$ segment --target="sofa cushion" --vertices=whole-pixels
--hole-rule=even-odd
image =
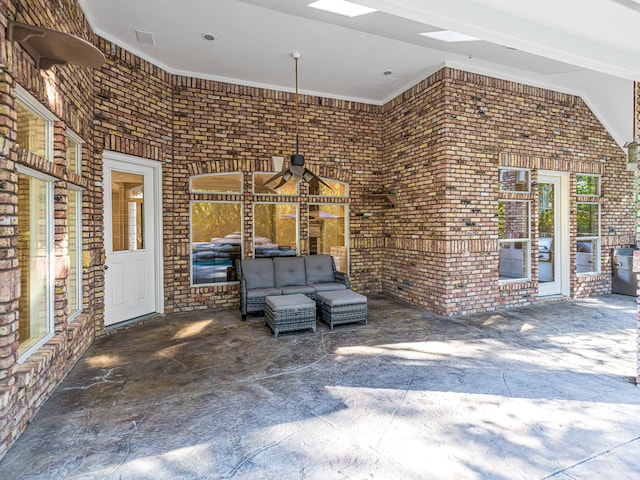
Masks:
[[[318,255],[311,255],[304,257],[307,284],[314,284],[335,282],[332,259],[331,255],[322,254]]]
[[[312,286],[298,285],[293,286],[289,286],[283,287],[281,289],[283,295],[299,294],[310,295],[315,297],[316,290]]]
[[[275,296],[282,295],[282,290],[275,288],[257,288],[253,289],[247,290],[247,298],[260,298],[268,296]]]
[[[246,280],[246,289],[249,290],[260,288],[274,288],[274,268],[272,259],[262,258],[258,259],[249,259],[241,260],[242,277]]]
[[[314,288],[316,292],[321,292],[341,290],[346,290],[346,285],[341,283],[333,282],[329,282],[325,283],[318,283],[309,285]]]
[[[275,286],[280,287],[300,285],[306,285],[305,265],[303,257],[277,257],[273,259]]]

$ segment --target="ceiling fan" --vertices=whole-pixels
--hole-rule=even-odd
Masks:
[[[301,57],[300,51],[293,51],[290,56],[295,60],[295,86],[296,116],[296,153],[291,155],[289,166],[285,166],[282,170],[264,182],[262,185],[270,190],[276,190],[284,185],[292,178],[298,182],[304,181],[312,187],[319,187],[320,183],[332,190],[330,186],[314,173],[305,167],[304,156],[299,153],[299,109],[298,86],[298,61]],[[274,182],[280,178],[280,182],[274,187],[267,186]]]

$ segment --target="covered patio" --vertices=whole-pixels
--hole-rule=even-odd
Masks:
[[[97,339],[0,463],[0,478],[61,479],[294,479],[389,479],[638,478],[640,474],[640,398],[635,384],[636,298],[616,295],[537,304],[527,307],[456,317],[440,316],[383,296],[370,295],[368,325],[337,326],[333,332],[319,322],[318,331],[286,334],[275,340],[259,315],[241,323],[238,310],[206,311],[168,315]]]

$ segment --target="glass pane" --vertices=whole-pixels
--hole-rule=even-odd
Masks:
[[[345,213],[346,209],[345,205],[315,205],[311,204],[309,208],[309,250],[311,254],[329,254],[333,256],[337,271],[348,272],[346,240],[347,221]]]
[[[19,146],[34,154],[38,155],[49,160],[46,146],[47,140],[47,121],[34,112],[24,104],[18,100],[16,103],[16,112],[17,116],[16,123],[16,141]]]
[[[18,174],[18,200],[19,204],[18,215],[18,259],[21,266],[21,297],[19,303],[19,351],[23,352],[33,345],[49,333],[49,263],[50,265],[48,238],[49,224],[49,191],[47,182],[27,175]]]
[[[79,225],[78,216],[81,209],[80,202],[80,192],[72,190],[68,190],[68,207],[67,211],[69,267],[67,279],[68,303],[69,316],[80,310],[80,298],[79,300],[80,284],[78,258],[81,242],[81,233],[79,229]]]
[[[518,239],[529,238],[529,213],[528,202],[506,201],[500,201],[498,207],[498,217],[499,239]]]
[[[242,193],[242,173],[228,173],[224,174],[204,175],[191,177],[191,192],[198,193]]]
[[[599,271],[598,256],[599,246],[599,240],[593,239],[591,240],[582,240],[577,242],[576,265],[576,273],[593,273]]]
[[[554,184],[541,183],[538,188],[539,198],[538,229],[539,234],[538,243],[538,250],[539,272],[538,278],[539,282],[553,282],[555,277],[554,272],[554,259],[553,255],[555,232],[555,188]]]
[[[112,191],[112,252],[134,250],[144,249],[144,220],[143,216],[144,206],[144,175],[116,171],[112,171],[111,187]]]
[[[599,204],[577,203],[577,232],[578,236],[599,236]]]
[[[79,157],[81,149],[79,144],[67,137],[66,144],[66,153],[67,167],[70,172],[79,173],[80,159]]]
[[[341,182],[331,180],[327,179],[322,179],[330,188],[323,184],[319,182],[314,182],[309,184],[309,189],[310,195],[316,196],[339,197],[348,197],[348,184]]]
[[[191,207],[192,271],[192,284],[209,284],[236,280],[235,267],[235,260],[241,258],[242,248],[242,205],[238,203],[192,202]]]
[[[529,171],[523,170],[500,169],[499,178],[499,191],[526,192],[530,192]]]
[[[502,242],[499,254],[499,272],[500,280],[508,280],[518,278],[526,278],[528,275],[527,268],[527,264],[529,256],[528,249],[528,243],[524,242]]]
[[[600,196],[600,178],[596,176],[584,175],[577,175],[576,180],[576,193],[579,195],[587,195]]]
[[[281,179],[279,178],[267,187],[264,186],[264,183],[275,175],[275,173],[254,173],[254,194],[263,194],[296,195],[298,194],[298,185],[292,178],[287,182],[276,190],[273,187],[277,186]]]
[[[298,221],[297,204],[291,203],[274,204],[254,204],[254,257],[297,256],[297,238],[296,233],[298,229]]]

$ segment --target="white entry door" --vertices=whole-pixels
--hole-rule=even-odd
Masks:
[[[159,311],[158,306],[158,282],[156,224],[160,219],[156,211],[156,185],[154,168],[146,160],[105,152],[104,157],[104,211],[106,260],[105,265],[105,326],[111,325]]]
[[[568,174],[547,171],[540,173],[538,180],[538,272],[539,296],[569,295],[569,219]]]

